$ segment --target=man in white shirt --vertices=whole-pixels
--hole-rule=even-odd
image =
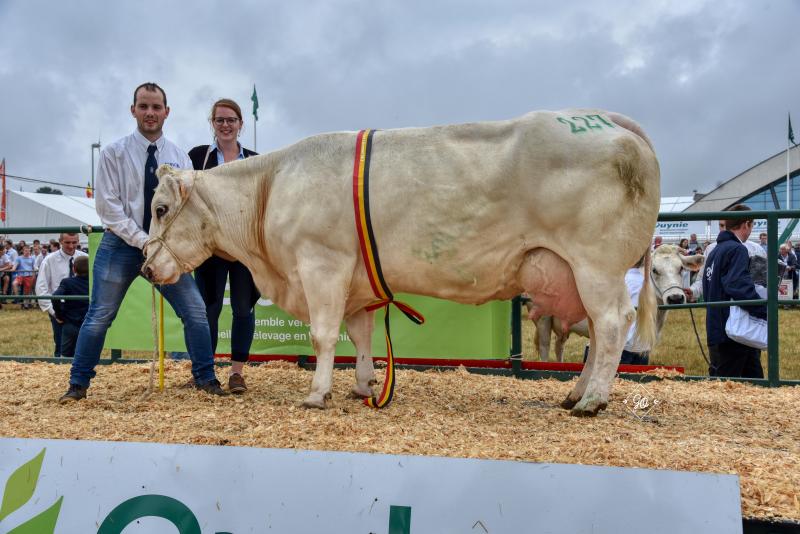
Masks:
[[[75,257],[87,255],[81,251],[76,250],[79,242],[78,235],[73,233],[61,233],[59,240],[61,246],[59,250],[49,255],[41,262],[35,286],[35,295],[50,295],[56,290],[63,279],[72,275],[72,262]],[[51,301],[47,299],[40,299],[38,303],[43,312],[47,312],[51,322],[54,344],[54,357],[61,357],[61,340],[62,324],[57,321]]]
[[[94,376],[107,331],[115,317],[129,286],[140,273],[144,258],[142,250],[149,237],[152,197],[158,182],[154,172],[159,164],[169,164],[176,168],[192,169],[192,164],[186,153],[165,138],[162,129],[169,112],[166,94],[156,83],[145,83],[136,88],[130,110],[138,128],[131,134],[103,148],[98,165],[95,194],[97,212],[106,230],[95,255],[90,305],[78,336],[70,376],[69,391],[59,399],[62,404],[84,399],[90,382]],[[183,274],[176,284],[156,286],[183,321],[185,342],[192,362],[192,374],[195,387],[210,394],[226,395],[215,375],[210,332],[204,303],[194,280],[189,274]]]

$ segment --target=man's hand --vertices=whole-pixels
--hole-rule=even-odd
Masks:
[[[689,288],[683,288],[684,293],[688,302],[695,302],[696,300],[694,297],[692,290]]]

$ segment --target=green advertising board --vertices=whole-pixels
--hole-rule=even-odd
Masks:
[[[492,302],[479,306],[464,305],[438,299],[409,295],[399,295],[398,299],[408,303],[425,316],[425,325],[415,325],[393,306],[390,312],[393,343],[396,357],[405,358],[497,359],[506,359],[510,352],[510,302]],[[309,326],[287,314],[264,296],[256,305],[256,326],[251,354],[298,355],[314,355],[309,335]],[[150,283],[139,277],[130,287],[117,316],[106,338],[105,347],[114,349],[148,351],[153,349],[152,302]],[[165,302],[165,351],[186,351],[181,323],[169,305]],[[219,339],[217,353],[230,354],[231,308],[227,302],[227,294],[219,324]],[[385,356],[386,350],[384,339],[383,309],[375,313],[375,328],[373,336],[373,355],[377,357]],[[355,350],[347,335],[343,324],[336,352],[338,356],[354,356]],[[101,235],[92,233],[90,240],[90,250],[97,250]]]

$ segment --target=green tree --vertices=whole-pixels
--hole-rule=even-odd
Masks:
[[[61,195],[63,194],[61,190],[52,188],[48,186],[43,186],[38,188],[35,192],[37,193],[54,194]]]

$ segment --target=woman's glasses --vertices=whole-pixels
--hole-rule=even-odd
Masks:
[[[213,123],[218,126],[222,126],[223,124],[232,125],[236,125],[240,120],[236,117],[229,118],[227,117],[218,117],[213,119]]]

